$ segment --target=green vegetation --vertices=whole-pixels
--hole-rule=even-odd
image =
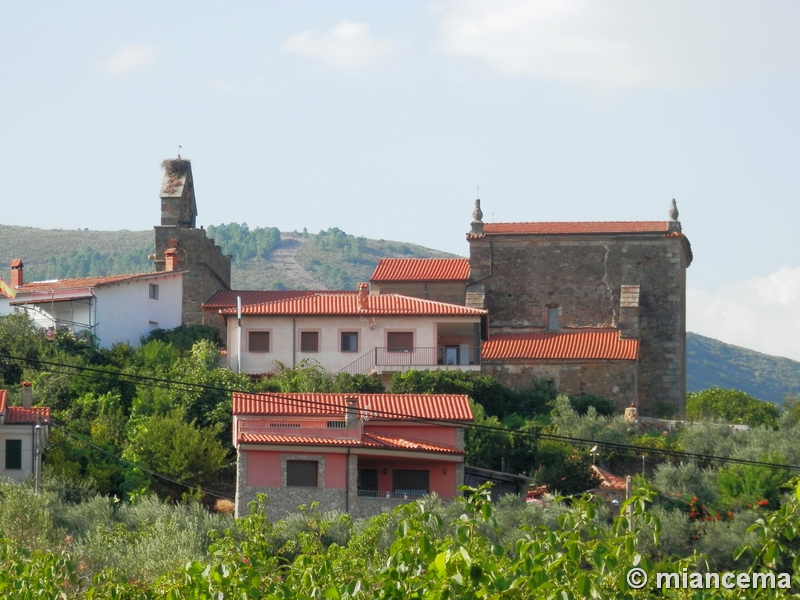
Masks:
[[[246,263],[255,258],[268,259],[273,250],[277,248],[281,239],[280,231],[275,227],[265,228],[257,227],[251,231],[247,223],[232,223],[208,227],[208,236],[214,239],[216,243],[222,247],[224,254],[232,254],[232,267],[245,267]]]
[[[780,409],[775,405],[769,402],[763,402],[741,391],[713,388],[699,392],[687,394],[686,407],[687,418],[694,420],[709,419],[736,424],[744,424],[752,426],[776,426],[781,413]]]
[[[231,524],[229,518],[204,515],[196,506],[170,507],[148,498],[133,506],[118,506],[98,498],[69,503],[54,490],[35,497],[27,487],[0,484],[0,493],[12,495],[2,516],[12,533],[0,538],[0,595],[17,598],[54,597],[98,599],[327,598],[611,598],[659,598],[664,592],[652,584],[637,592],[625,579],[635,565],[654,577],[656,571],[681,574],[736,568],[742,572],[772,574],[776,588],[757,586],[747,591],[747,598],[789,598],[791,581],[779,575],[800,569],[795,532],[800,525],[800,486],[783,499],[780,510],[752,516],[742,528],[743,519],[704,522],[702,528],[653,503],[656,492],[642,488],[631,500],[631,525],[623,515],[612,520],[609,511],[586,497],[542,506],[503,502],[493,506],[486,488],[466,489],[466,497],[446,506],[434,498],[425,498],[369,520],[353,522],[347,515],[317,512],[314,506],[302,507],[299,515],[272,523],[264,517],[265,496],[251,504],[251,514]],[[740,589],[671,589],[668,597],[689,599],[740,598]],[[34,540],[28,534],[32,513],[41,536]],[[707,561],[707,551],[720,552],[720,558]]]

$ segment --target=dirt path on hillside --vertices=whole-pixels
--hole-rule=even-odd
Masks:
[[[272,252],[270,261],[271,265],[280,275],[282,280],[289,284],[290,289],[294,287],[308,289],[321,290],[328,289],[315,279],[296,262],[296,253],[302,244],[300,241],[292,239],[283,239],[277,249]]]

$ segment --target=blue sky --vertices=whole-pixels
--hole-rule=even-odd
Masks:
[[[250,225],[314,231],[335,226],[355,235],[412,242],[466,256],[465,235],[478,185],[486,221],[662,220],[674,196],[696,257],[688,273],[689,329],[724,341],[800,360],[800,256],[797,251],[800,76],[800,4],[789,2],[688,1],[652,2],[585,0],[544,1],[380,2],[34,2],[0,3],[0,176],[4,224],[49,228],[148,229],[157,222],[160,160],[180,153],[193,161],[200,223],[246,222]]]

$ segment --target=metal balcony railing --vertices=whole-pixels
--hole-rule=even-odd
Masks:
[[[444,366],[476,366],[481,364],[481,351],[480,347],[465,346],[441,347],[417,347],[405,348],[377,347],[363,355],[340,371],[352,374],[364,374],[381,367],[426,368],[434,368]]]

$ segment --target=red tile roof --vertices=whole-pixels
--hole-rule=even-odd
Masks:
[[[158,272],[90,277],[66,279],[26,283],[17,289],[19,294],[26,293],[43,292],[47,292],[59,290],[67,290],[79,288],[91,288],[138,279],[152,278],[173,275],[177,273],[185,273],[185,271],[166,271],[162,272]]]
[[[233,392],[233,415],[337,416],[345,415],[346,398],[357,398],[362,415],[368,407],[371,419],[412,419],[416,418],[455,421],[471,421],[473,417],[468,396],[457,394],[365,394],[309,393],[249,394]]]
[[[650,221],[642,222],[543,222],[521,223],[486,223],[483,230],[485,235],[537,234],[541,235],[580,234],[615,234],[654,233],[667,234],[669,230],[669,223],[661,221],[656,222]]]
[[[272,302],[313,295],[321,293],[334,293],[332,292],[307,290],[267,290],[263,291],[251,290],[231,290],[229,291],[219,291],[212,295],[203,305],[204,309],[214,310],[235,308],[237,304],[237,296],[242,297],[242,306]]]
[[[49,423],[50,417],[50,407],[34,407],[30,409],[26,409],[21,407],[7,407],[5,415],[5,424],[34,424],[38,422],[38,416],[41,416],[43,423]]]
[[[634,360],[638,358],[639,343],[638,339],[622,339],[616,331],[596,331],[564,332],[547,332],[527,334],[501,334],[493,335],[482,346],[482,357],[484,361],[515,359],[564,360]]]
[[[4,415],[4,424],[36,424],[40,414],[44,423],[49,423],[50,417],[50,407],[33,407],[30,409],[14,406],[7,406],[7,390],[0,390],[0,415]]]
[[[621,491],[626,491],[627,488],[625,479],[612,474],[609,472],[594,465],[590,467],[601,480],[600,488]]]
[[[305,295],[289,299],[244,306],[241,313],[252,315],[433,315],[485,315],[488,311],[481,309],[468,308],[464,306],[411,297],[395,294],[375,294],[366,296],[367,308],[359,310],[359,292],[352,291],[348,292],[317,292],[312,295]],[[236,314],[236,306],[219,310],[223,314]]]
[[[355,447],[436,452],[455,454],[464,454],[463,450],[450,446],[369,433],[365,433],[360,439],[344,438],[332,438],[313,436],[270,434],[240,433],[238,437],[238,443],[283,444],[296,445],[332,446]]]
[[[465,281],[469,280],[470,268],[469,260],[465,258],[445,258],[421,259],[399,258],[382,258],[369,280],[377,282],[432,281]]]

